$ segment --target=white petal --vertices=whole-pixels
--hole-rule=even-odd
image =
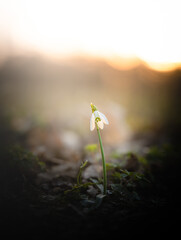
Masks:
[[[95,120],[96,118],[100,118],[99,113],[98,111],[94,111]]]
[[[109,122],[105,115],[103,113],[99,112],[98,112],[102,121],[104,122],[102,123],[109,124]]]
[[[101,120],[102,121],[98,121],[98,123],[97,123],[99,128],[103,129],[104,127],[103,121]]]
[[[95,127],[95,118],[94,114],[91,115],[90,124],[90,130],[93,131]]]

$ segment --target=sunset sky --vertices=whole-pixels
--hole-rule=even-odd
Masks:
[[[0,0],[0,48],[5,48],[9,49],[9,53],[22,52],[28,50],[35,51],[53,56],[64,55],[89,54],[95,56],[100,56],[108,59],[112,59],[120,57],[138,57],[156,67],[156,64],[177,64],[181,62],[181,33],[180,29],[181,21],[181,0],[89,0],[7,0]]]

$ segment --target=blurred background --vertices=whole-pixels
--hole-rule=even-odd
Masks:
[[[96,1],[70,0],[30,0],[0,0],[0,115],[1,149],[15,143],[20,143],[38,155],[43,154],[49,157],[76,157],[87,144],[97,143],[96,131],[90,133],[89,124],[91,113],[90,103],[93,102],[107,117],[110,123],[101,133],[106,151],[114,150],[122,152],[127,151],[145,151],[149,144],[179,140],[181,117],[180,113],[181,73],[181,50],[180,46],[181,38],[180,26],[181,18],[180,12],[181,2],[177,0],[150,0],[146,1],[142,0],[103,0]]]

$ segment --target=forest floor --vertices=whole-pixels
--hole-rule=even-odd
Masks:
[[[175,144],[172,140],[165,143],[150,145],[145,154],[140,156],[131,152],[123,154],[112,153],[107,160],[108,186],[106,196],[102,193],[103,185],[101,177],[91,176],[92,169],[97,169],[101,168],[101,160],[98,154],[98,160],[93,160],[95,154],[93,145],[87,146],[87,152],[82,152],[77,161],[75,156],[65,161],[59,159],[55,159],[51,161],[43,155],[37,156],[21,145],[5,148],[2,142],[0,177],[1,190],[0,207],[1,212],[0,223],[2,229],[1,233],[8,235],[22,235],[23,237],[32,236],[56,236],[65,239],[76,237],[82,238],[93,237],[105,237],[109,235],[113,237],[132,236],[147,236],[151,235],[164,236],[178,232],[178,226],[180,214],[180,187],[179,183],[180,175],[180,157],[181,151],[179,143]],[[83,170],[79,183],[77,181],[77,174],[82,161],[86,159],[90,160]],[[52,175],[52,172],[58,167],[65,173],[69,171],[70,175],[66,174]]]

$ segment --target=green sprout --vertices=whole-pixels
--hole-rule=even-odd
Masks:
[[[85,147],[85,151],[89,153],[96,153],[98,150],[98,145],[96,144],[87,144]]]
[[[88,161],[87,159],[86,161],[81,163],[77,177],[77,184],[78,186],[81,185],[82,176],[82,172],[83,168],[87,165]]]
[[[91,114],[90,125],[90,130],[93,131],[96,125],[99,140],[101,151],[102,158],[103,170],[103,178],[104,190],[103,192],[106,196],[107,190],[107,181],[106,164],[104,155],[103,144],[102,146],[102,141],[100,133],[99,128],[103,129],[104,128],[104,124],[109,124],[109,123],[105,115],[97,110],[97,107],[91,103],[92,115]]]

